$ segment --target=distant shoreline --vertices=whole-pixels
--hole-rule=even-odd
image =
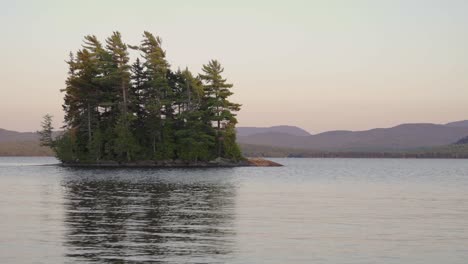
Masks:
[[[443,146],[439,146],[416,149],[400,150],[384,150],[380,151],[376,150],[327,150],[316,150],[292,148],[285,148],[281,147],[246,144],[240,144],[243,156],[253,158],[253,157],[272,158],[394,158],[392,159],[400,158],[405,159],[409,158],[426,159],[468,159],[468,144],[455,144]],[[45,147],[41,147],[37,141],[18,141],[13,143],[5,142],[0,145],[0,157],[25,157],[29,156],[36,157],[54,157],[53,151],[49,148]]]
[[[447,155],[395,155],[395,153],[386,153],[389,155],[356,155],[348,153],[339,154],[337,153],[327,153],[325,154],[299,156],[262,156],[250,157],[247,159],[260,159],[272,162],[266,159],[269,158],[277,158],[300,159],[304,158],[315,159],[468,159],[468,155],[455,156]],[[198,164],[176,164],[160,165],[156,164],[152,165],[147,165],[135,163],[98,164],[88,163],[64,164],[60,163],[59,165],[66,167],[146,167],[175,168],[180,167],[185,168],[222,167],[251,167],[256,165],[235,164],[233,165],[220,165]],[[0,155],[0,157],[56,157],[52,155]],[[262,167],[261,165],[256,167]]]
[[[357,153],[351,152],[349,153],[321,153],[314,155],[291,155],[286,158],[357,158],[355,159],[364,158],[373,158],[396,159],[468,159],[468,154],[453,154],[431,153],[418,154],[404,153]]]
[[[380,151],[376,150],[340,150],[335,151],[331,150],[327,151],[323,150],[315,150],[292,148],[286,148],[270,146],[266,146],[247,144],[241,144],[241,148],[245,157],[263,157],[314,158],[400,158],[404,159],[408,158],[431,159],[437,158],[444,159],[468,159],[468,144],[455,144],[444,146],[422,148],[418,149],[398,150],[384,150]]]

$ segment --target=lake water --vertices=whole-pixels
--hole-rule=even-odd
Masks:
[[[468,263],[468,160],[366,159],[273,159],[286,166],[279,168],[154,169],[78,169],[41,165],[58,163],[54,158],[13,158],[0,158],[0,263],[187,263],[406,263],[410,264],[451,263]]]

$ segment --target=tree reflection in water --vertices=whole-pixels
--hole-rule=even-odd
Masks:
[[[204,176],[203,170],[196,170],[194,176],[190,177],[191,172],[186,170],[169,170],[165,172],[159,171],[160,175],[152,176],[150,170],[69,170],[70,176],[64,180],[65,212],[65,245],[68,251],[67,256],[71,261],[104,262],[154,262],[175,263],[188,262],[201,263],[218,262],[226,259],[233,250],[234,231],[235,187],[228,179],[218,180]],[[162,172],[166,176],[160,176]]]

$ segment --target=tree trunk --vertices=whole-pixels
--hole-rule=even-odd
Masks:
[[[192,107],[191,106],[191,92],[190,87],[187,80],[186,81],[186,85],[188,96],[188,111],[191,111]]]
[[[219,115],[218,113],[217,128],[217,134],[218,150],[218,157],[222,156],[221,155],[221,146],[220,133],[221,135],[220,130],[220,124]]]
[[[125,129],[127,130],[127,134],[129,131],[127,119],[127,93],[125,85],[125,80],[126,79],[122,78],[121,85],[122,89],[123,101],[123,113]],[[127,161],[130,161],[130,154],[127,148],[126,153]]]
[[[88,125],[88,142],[91,143],[92,132],[91,129],[91,108],[89,102],[87,105],[88,119],[87,117]]]
[[[127,96],[125,86],[125,81],[122,77],[122,81],[121,86],[122,86],[123,102],[123,113],[125,117],[125,123],[126,125],[127,108]]]

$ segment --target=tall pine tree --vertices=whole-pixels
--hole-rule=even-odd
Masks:
[[[231,141],[235,143],[235,139],[225,137],[234,137],[236,132],[229,131],[229,133],[225,133],[226,130],[234,127],[237,122],[235,111],[236,112],[240,110],[240,104],[230,102],[227,98],[233,94],[230,89],[234,86],[228,83],[221,75],[224,70],[221,65],[217,60],[211,60],[208,64],[203,66],[202,71],[204,72],[199,76],[204,83],[205,99],[206,108],[207,108],[210,114],[210,120],[216,123],[216,145],[218,157],[222,157],[226,148],[237,148],[234,146],[226,146]]]

